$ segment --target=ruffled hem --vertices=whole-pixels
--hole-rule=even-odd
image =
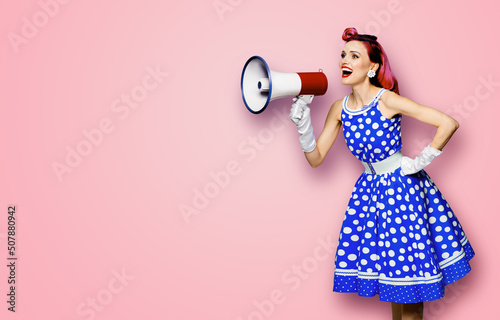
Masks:
[[[370,274],[355,270],[349,270],[339,269],[335,271],[333,292],[348,293],[358,293],[359,296],[368,297],[372,297],[378,294],[380,301],[400,303],[415,303],[436,300],[443,298],[445,294],[445,286],[457,281],[469,273],[471,269],[469,262],[475,254],[468,241],[464,246],[464,251],[462,257],[443,268],[439,274],[435,276],[427,278],[416,277],[412,278],[408,277],[399,279],[395,278],[381,278],[378,273]]]

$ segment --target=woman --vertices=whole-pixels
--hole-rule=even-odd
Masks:
[[[459,125],[453,118],[437,110],[419,104],[398,94],[398,83],[392,72],[386,55],[375,36],[360,34],[353,28],[347,28],[342,37],[346,42],[339,64],[343,84],[352,86],[352,93],[334,103],[328,113],[324,128],[316,142],[313,132],[308,105],[312,97],[296,97],[289,117],[297,124],[300,142],[307,160],[312,167],[317,167],[323,162],[343,124],[343,133],[348,147],[355,157],[362,161],[365,170],[357,181],[348,204],[340,235],[335,259],[334,292],[356,292],[361,296],[373,296],[378,294],[380,300],[392,303],[393,319],[423,319],[423,302],[444,297],[444,286],[462,278],[470,271],[469,260],[474,256],[474,252],[450,207],[423,168],[439,155]],[[401,155],[401,136],[400,125],[402,114],[437,127],[437,131],[431,143],[414,160]]]

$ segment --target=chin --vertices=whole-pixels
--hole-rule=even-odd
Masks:
[[[353,82],[349,80],[351,79],[346,78],[342,78],[341,81],[342,84],[347,85],[351,85],[352,83]]]

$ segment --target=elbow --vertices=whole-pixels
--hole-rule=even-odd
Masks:
[[[323,160],[318,160],[320,161],[310,162],[309,163],[312,168],[316,168],[320,166],[322,164]]]
[[[305,156],[309,164],[312,168],[315,168],[322,164],[324,157],[318,149],[319,148],[315,148],[313,151],[309,152],[305,152]]]
[[[447,132],[451,135],[453,135],[455,131],[459,128],[459,123],[453,118],[449,116],[445,116],[447,117],[443,118],[441,124],[437,127],[442,127],[442,131],[443,130]]]
[[[454,119],[450,117],[449,125],[452,133],[454,133],[460,126],[460,124]]]
[[[322,162],[321,160],[319,161],[315,159],[311,159],[307,158],[309,165],[313,168],[314,168],[318,167],[321,163]]]

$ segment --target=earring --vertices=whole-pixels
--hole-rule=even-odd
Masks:
[[[369,70],[367,74],[369,78],[373,78],[376,74],[377,73],[373,70]]]

